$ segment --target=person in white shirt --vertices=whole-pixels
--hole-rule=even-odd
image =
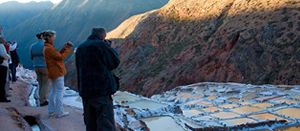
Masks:
[[[8,62],[10,58],[10,55],[8,54],[4,45],[6,42],[4,38],[0,38],[0,102],[10,102],[10,100],[8,100],[6,96],[6,92],[5,88],[7,81],[7,76],[8,66],[9,66]]]

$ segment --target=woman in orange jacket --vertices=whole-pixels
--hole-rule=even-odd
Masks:
[[[48,77],[50,81],[51,87],[49,98],[49,104],[48,108],[49,116],[59,118],[64,117],[69,115],[69,113],[64,111],[63,106],[64,82],[64,76],[67,72],[65,67],[64,60],[71,54],[73,49],[72,50],[73,45],[71,42],[67,42],[61,50],[62,51],[57,51],[54,46],[54,41],[56,38],[56,32],[54,31],[45,31],[43,35],[45,41],[44,54],[45,59],[48,72]]]

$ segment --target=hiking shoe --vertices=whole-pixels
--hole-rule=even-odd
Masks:
[[[65,117],[69,115],[69,112],[64,112],[64,113],[57,115],[56,118],[60,118]]]
[[[46,101],[40,104],[41,107],[46,106],[49,104],[48,101]]]

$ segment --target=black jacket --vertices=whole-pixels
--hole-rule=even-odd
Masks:
[[[98,39],[94,36],[90,36],[87,41],[80,45],[76,52],[76,62],[78,81],[78,87],[80,96],[84,98],[94,98],[102,96],[112,95],[117,89],[117,84],[112,72],[112,70],[116,69],[120,63],[119,57],[115,50],[108,46],[108,44],[102,40]]]
[[[18,65],[19,63],[19,57],[17,51],[18,50],[13,50],[15,51],[10,51],[11,58],[12,62],[14,65]]]

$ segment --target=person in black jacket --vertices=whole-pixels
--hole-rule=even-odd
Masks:
[[[93,28],[92,33],[84,43],[80,45],[76,51],[76,63],[78,79],[78,87],[80,96],[82,97],[84,109],[84,119],[86,126],[86,131],[116,131],[115,125],[113,107],[112,95],[116,92],[118,84],[116,78],[112,72],[112,70],[116,69],[120,63],[119,57],[115,50],[110,47],[110,43],[105,41],[106,33],[105,29],[101,28]]]
[[[11,60],[9,64],[10,72],[11,76],[10,74],[10,80],[12,80],[12,82],[16,82],[17,81],[16,72],[17,72],[16,69],[18,67],[19,63],[19,57],[17,51],[17,46],[18,46],[17,42],[10,42],[10,50]]]

